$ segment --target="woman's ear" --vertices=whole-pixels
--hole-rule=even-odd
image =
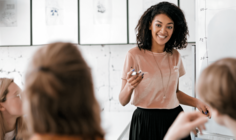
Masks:
[[[151,27],[152,23],[150,21],[149,24],[149,30],[153,29]]]
[[[221,114],[217,109],[213,108],[211,108],[211,114],[213,119],[219,124],[224,126],[225,124],[224,120],[225,116],[226,115]]]
[[[217,109],[211,108],[211,110],[214,114],[215,117],[221,117],[222,116],[220,112],[219,114],[219,111]]]

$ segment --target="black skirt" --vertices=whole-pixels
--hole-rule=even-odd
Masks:
[[[129,140],[163,140],[163,139],[169,128],[172,124],[180,112],[184,111],[183,110],[181,106],[179,106],[173,109],[147,109],[137,108],[134,112],[133,114],[131,123],[130,130]],[[183,139],[184,140],[191,140],[190,134],[188,137]]]

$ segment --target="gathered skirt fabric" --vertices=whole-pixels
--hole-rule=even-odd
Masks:
[[[173,109],[149,109],[137,108],[134,112],[133,114],[131,123],[130,130],[129,140],[163,140],[163,139],[169,128],[172,124],[180,112],[184,111],[183,110],[181,106],[179,106]],[[191,140],[190,134],[189,136],[183,139],[184,140]]]

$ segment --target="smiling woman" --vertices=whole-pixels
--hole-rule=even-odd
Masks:
[[[139,48],[142,49],[151,50],[152,42],[153,44],[152,38],[157,35],[154,35],[150,32],[154,31],[150,29],[150,25],[153,29],[153,26],[157,26],[160,29],[161,26],[167,25],[169,26],[164,26],[169,29],[172,28],[172,34],[168,34],[170,35],[168,36],[172,38],[166,38],[166,42],[165,46],[164,51],[171,52],[175,47],[175,49],[179,49],[186,48],[187,44],[187,35],[189,34],[188,29],[188,28],[185,17],[181,9],[180,9],[175,5],[167,2],[163,2],[156,5],[151,6],[150,8],[146,10],[140,19],[137,26],[136,27],[136,31],[138,32],[137,37],[137,43]],[[165,15],[165,17],[161,16],[163,17],[158,21],[157,20],[157,16],[159,15]],[[161,19],[166,21],[168,23],[162,23]]]
[[[14,83],[12,79],[2,78],[0,78],[0,124],[0,139],[3,140],[15,140],[22,139],[23,122],[22,119],[22,104],[20,96],[21,89]]]
[[[199,100],[191,97],[180,91],[178,87],[179,78],[185,74],[185,70],[183,64],[180,54],[177,50],[178,49],[186,48],[187,44],[188,27],[182,10],[174,4],[167,2],[162,2],[152,6],[144,12],[139,21],[136,28],[137,34],[137,42],[138,46],[129,50],[126,56],[122,78],[122,85],[119,97],[120,103],[124,106],[129,103],[133,93],[133,98],[131,103],[137,107],[133,114],[130,131],[130,140],[152,140],[156,139],[160,140],[163,139],[167,131],[178,115],[183,110],[179,103],[199,108],[198,109],[202,112],[207,113],[207,107]],[[190,136],[189,136],[183,140],[191,140]],[[135,71],[139,72],[135,75],[131,75]]]
[[[156,15],[153,20],[150,24],[149,29],[151,31],[152,37],[152,44],[155,45],[163,46],[159,48],[162,50],[155,50],[154,46],[152,49],[153,52],[157,51],[161,52],[165,46],[165,45],[170,39],[173,33],[174,29],[174,22],[165,14],[158,14],[160,15]]]

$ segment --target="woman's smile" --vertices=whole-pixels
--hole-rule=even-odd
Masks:
[[[164,39],[168,36],[158,34],[157,35],[160,39]]]

